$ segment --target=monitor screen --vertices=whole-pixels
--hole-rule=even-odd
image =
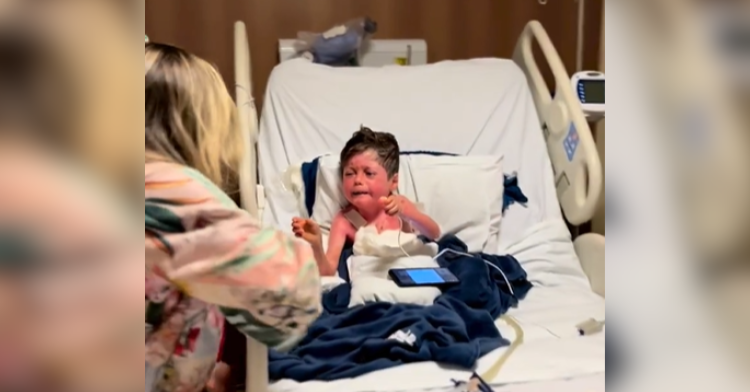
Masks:
[[[579,95],[583,103],[604,104],[605,102],[605,80],[580,80],[579,83]]]

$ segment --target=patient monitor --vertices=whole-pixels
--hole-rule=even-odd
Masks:
[[[574,93],[578,99],[587,118],[591,121],[599,120],[605,116],[605,75],[597,71],[583,71],[577,73],[572,76],[571,81]]]

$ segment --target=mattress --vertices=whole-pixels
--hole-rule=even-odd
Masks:
[[[301,214],[300,200],[281,183],[282,175],[289,167],[328,153],[338,153],[348,139],[361,125],[395,134],[404,151],[435,151],[469,155],[503,155],[506,174],[516,174],[521,188],[529,199],[528,205],[511,207],[503,217],[498,254],[512,254],[522,263],[536,287],[512,314],[525,331],[525,342],[506,364],[496,380],[489,380],[500,391],[521,391],[543,386],[560,390],[604,390],[605,333],[589,337],[579,337],[574,326],[588,318],[604,318],[604,300],[592,293],[576,255],[558,205],[552,170],[535,107],[523,73],[512,60],[482,59],[442,62],[423,66],[370,68],[330,68],[300,59],[283,62],[274,69],[268,83],[260,125],[258,150],[260,183],[265,187],[267,202],[263,217],[265,223],[287,230],[292,217]],[[397,391],[450,390],[452,379],[467,379],[470,372],[442,368],[435,363],[419,363],[381,371],[350,380],[298,383],[286,380],[272,384],[271,392],[321,391]],[[503,354],[504,347],[482,358],[477,369],[481,374]],[[499,321],[497,326],[506,338],[514,339],[512,328]]]

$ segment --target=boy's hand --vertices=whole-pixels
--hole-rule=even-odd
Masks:
[[[380,201],[388,215],[394,216],[398,215],[411,216],[416,209],[414,205],[410,200],[403,196],[399,195],[392,195],[388,197],[382,197]]]
[[[292,230],[295,236],[304,240],[313,246],[318,246],[322,245],[322,233],[318,224],[314,221],[310,219],[305,219],[296,217],[292,219]]]

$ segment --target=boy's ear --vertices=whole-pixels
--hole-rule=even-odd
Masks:
[[[393,175],[390,181],[391,181],[390,188],[391,192],[395,192],[398,191],[398,183],[399,177],[398,173],[394,175]]]

